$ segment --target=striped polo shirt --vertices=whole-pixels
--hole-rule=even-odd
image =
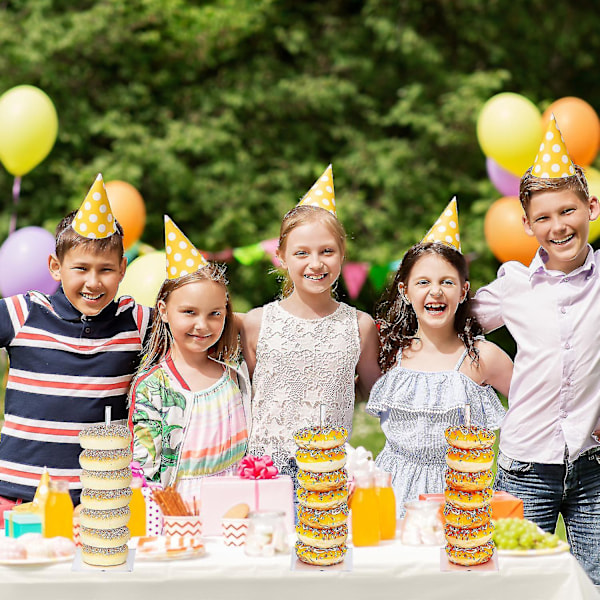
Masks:
[[[42,472],[46,466],[52,479],[67,481],[74,501],[78,501],[81,488],[78,456],[81,451],[78,436],[80,430],[92,424],[104,422],[105,407],[110,406],[112,420],[126,422],[128,387],[139,362],[144,338],[148,329],[151,310],[136,304],[132,298],[126,296],[113,301],[97,315],[87,317],[72,306],[61,288],[51,297],[34,291],[0,300],[0,345],[8,351],[10,365],[6,390],[4,422],[0,440],[0,496],[16,497],[32,501]]]

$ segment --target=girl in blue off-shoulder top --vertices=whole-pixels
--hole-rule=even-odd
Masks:
[[[480,326],[470,311],[468,268],[466,260],[457,248],[435,240],[414,245],[404,256],[392,284],[378,306],[377,314],[381,340],[380,365],[384,374],[373,387],[366,411],[379,418],[386,437],[385,447],[376,459],[377,466],[391,473],[399,517],[404,515],[404,502],[418,499],[420,493],[443,493],[446,443],[444,433],[448,426],[462,424],[465,405],[470,405],[471,424],[498,430],[505,412],[493,388],[507,396],[512,372],[512,360],[498,346],[484,340]]]

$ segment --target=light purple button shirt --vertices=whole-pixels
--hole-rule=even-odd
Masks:
[[[570,461],[574,461],[581,452],[598,445],[591,436],[592,431],[600,426],[600,251],[593,252],[590,246],[585,264],[568,274],[545,269],[546,252],[540,248],[529,267],[513,261],[504,264],[499,268],[497,280],[477,291],[473,303],[475,313],[486,333],[505,325],[516,342],[517,350],[509,395],[509,409],[501,427],[500,449],[506,456],[524,462],[563,463],[566,444]]]

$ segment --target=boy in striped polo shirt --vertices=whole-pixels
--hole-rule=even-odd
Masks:
[[[57,292],[50,296],[34,291],[0,300],[0,345],[8,350],[10,365],[5,400],[5,419],[0,438],[0,496],[10,501],[32,501],[43,470],[47,467],[51,479],[67,481],[74,501],[78,502],[81,489],[78,457],[80,452],[78,435],[81,428],[104,421],[105,407],[110,406],[113,421],[126,423],[127,413],[126,402],[129,384],[138,364],[150,316],[150,309],[137,305],[131,297],[115,298],[119,284],[124,277],[127,261],[123,254],[123,232],[112,213],[100,173],[79,210],[67,215],[56,228],[56,253],[49,257],[49,268],[53,278],[61,284]]]

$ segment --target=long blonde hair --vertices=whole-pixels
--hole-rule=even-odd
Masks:
[[[214,263],[210,263],[194,272],[175,279],[166,279],[159,290],[154,310],[150,337],[144,349],[144,355],[138,370],[138,374],[149,369],[166,357],[172,348],[173,340],[168,323],[163,322],[157,306],[162,302],[166,302],[170,294],[176,290],[188,284],[203,281],[212,281],[222,285],[226,292],[228,283],[225,266]],[[225,323],[221,338],[208,350],[211,356],[225,362],[231,362],[237,359],[239,350],[237,329],[235,325],[231,301],[228,294],[227,295]]]
[[[346,252],[346,233],[343,226],[340,222],[332,213],[325,209],[318,207],[307,205],[301,205],[293,208],[284,216],[281,224],[278,248],[281,255],[285,252],[288,235],[297,227],[316,222],[324,224],[336,238],[343,258]],[[283,298],[287,298],[292,294],[294,287],[293,283],[286,272],[284,276],[282,287],[282,294]]]

